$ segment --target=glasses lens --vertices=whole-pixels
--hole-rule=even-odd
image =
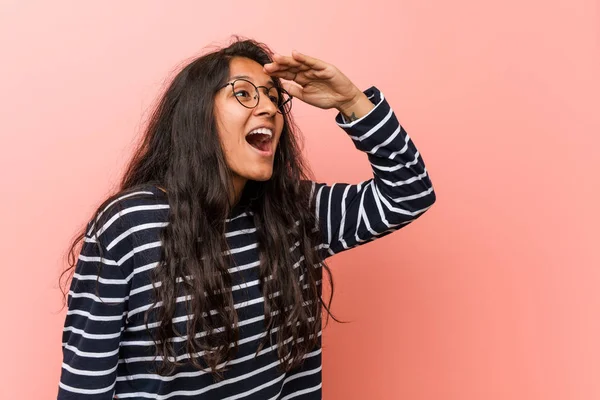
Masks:
[[[257,89],[251,82],[244,80],[236,80],[233,84],[233,89],[234,95],[239,102],[244,106],[250,108],[255,107],[258,103]]]
[[[239,79],[234,81],[232,86],[233,88],[234,95],[240,104],[248,108],[253,108],[257,106],[259,99],[257,87],[251,82],[244,79]],[[266,97],[277,106],[277,112],[284,114],[290,112],[291,108],[291,96],[283,89],[275,87],[272,87],[268,89],[261,87],[261,95]]]
[[[283,114],[288,113],[291,109],[291,96],[284,89],[280,88],[273,87],[269,89],[268,95],[272,102],[277,105],[278,112]]]
[[[271,102],[277,106],[279,106],[281,97],[280,92],[277,87],[272,87],[267,90],[268,89],[263,89],[264,92]]]
[[[283,89],[279,89],[279,96],[278,111],[283,114],[289,113],[291,111],[292,103],[292,98],[290,94],[286,91]]]

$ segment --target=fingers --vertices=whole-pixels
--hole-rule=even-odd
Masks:
[[[271,74],[281,72],[287,72],[298,73],[306,71],[310,70],[309,69],[309,67],[300,68],[283,65],[276,63],[272,63],[270,64],[265,64],[264,69],[263,67],[264,71],[268,74]]]
[[[269,75],[297,83],[302,86],[313,80],[330,79],[332,72],[323,61],[305,55],[294,50],[291,57],[278,54],[273,54],[273,62],[264,65],[263,70]]]
[[[302,64],[316,70],[321,70],[326,68],[326,63],[316,58],[308,56],[294,50],[292,54],[293,59]]]
[[[293,97],[303,100],[302,90],[301,86],[289,81],[282,81],[283,88]]]
[[[272,63],[265,64],[264,69],[267,73],[276,71],[287,70],[296,73],[312,69],[318,71],[326,69],[327,64],[322,61],[312,57],[310,57],[296,51],[292,51],[292,57],[274,54]]]
[[[270,74],[272,73],[288,71],[294,73],[298,73],[302,71],[308,70],[308,68],[304,69],[302,69],[294,67],[289,67],[275,63],[270,63],[272,64],[265,64],[264,69],[266,73]]]
[[[291,81],[295,79],[296,78],[298,74],[296,72],[285,70],[280,70],[282,71],[278,71],[270,72],[269,75],[284,79]]]
[[[267,73],[271,72],[289,70],[295,73],[299,72],[300,68],[308,69],[309,67],[303,65],[292,58],[275,54],[273,57],[273,62],[271,63],[265,64],[264,69]]]
[[[285,56],[278,54],[274,54],[273,59],[276,63],[282,65],[295,68],[299,68],[303,66],[302,63],[289,56]]]

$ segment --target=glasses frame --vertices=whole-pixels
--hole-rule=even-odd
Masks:
[[[242,78],[238,78],[219,87],[217,91],[219,91],[231,84],[232,92],[238,103],[244,107],[249,109],[253,109],[257,107],[260,102],[260,93],[259,88],[264,88],[268,93],[272,88],[276,88],[280,91],[288,96],[290,98],[285,102],[280,105],[281,106],[276,106],[278,114],[288,114],[291,112],[292,104],[292,98],[291,94],[284,89],[280,87],[273,86],[269,88],[265,86],[257,86],[252,82],[246,79]],[[251,107],[247,106],[239,100],[235,94],[234,86],[237,81],[243,81],[248,83],[254,87],[256,95],[256,105]],[[287,103],[289,103],[288,110],[284,112],[282,110]]]

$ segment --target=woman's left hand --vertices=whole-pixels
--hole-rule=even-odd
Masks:
[[[344,114],[362,100],[364,94],[340,71],[334,66],[312,57],[293,51],[291,57],[275,54],[272,63],[265,64],[264,71],[269,75],[281,78],[291,82],[282,81],[283,88],[293,96],[308,104],[324,109],[336,108]]]

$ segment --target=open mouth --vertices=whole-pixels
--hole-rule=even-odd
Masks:
[[[258,150],[262,152],[270,152],[271,148],[272,138],[273,135],[271,130],[267,128],[259,128],[254,130],[247,134],[245,138],[248,143],[253,147]]]

